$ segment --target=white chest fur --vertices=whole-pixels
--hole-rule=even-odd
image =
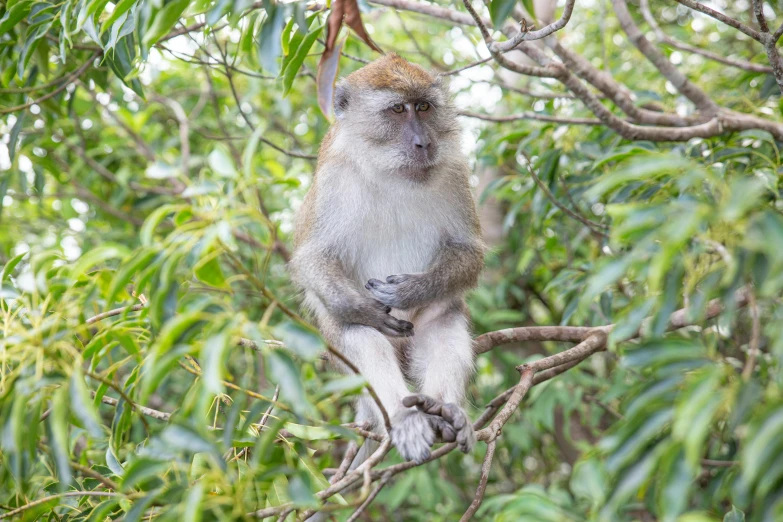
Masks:
[[[373,278],[384,280],[388,275],[421,272],[428,267],[445,235],[456,235],[463,226],[449,201],[435,185],[414,184],[401,180],[388,183],[384,188],[367,180],[359,180],[355,178],[340,183],[342,190],[330,192],[321,202],[323,214],[328,224],[326,231],[331,239],[330,243],[337,248],[345,268],[358,287],[363,287],[368,279]]]

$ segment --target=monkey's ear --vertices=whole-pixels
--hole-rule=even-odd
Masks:
[[[334,94],[334,103],[333,101],[335,115],[338,119],[342,118],[349,105],[349,90],[347,84],[343,81],[337,83]]]

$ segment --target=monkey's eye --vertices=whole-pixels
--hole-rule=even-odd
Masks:
[[[426,111],[430,108],[430,104],[425,102],[421,103],[419,103],[416,108],[418,112],[419,111],[422,112]]]
[[[393,112],[398,113],[398,114],[404,112],[405,109],[403,104],[401,104],[397,103],[399,104],[394,104],[392,107]]]

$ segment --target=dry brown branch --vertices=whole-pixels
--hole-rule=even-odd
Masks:
[[[760,41],[760,35],[757,31],[733,18],[712,9],[694,0],[675,0],[676,2],[707,15],[728,25],[742,32],[755,40]]]
[[[445,72],[440,74],[442,76],[449,76],[458,74],[463,71],[480,65],[488,62],[492,60],[492,56],[487,58],[481,59],[473,62],[465,66]]]
[[[392,477],[392,474],[385,474],[380,480],[378,484],[375,488],[367,497],[351,516],[347,520],[346,522],[355,522],[361,515],[366,509],[374,500],[380,492],[383,487],[387,484]]]
[[[143,406],[138,405],[129,401],[125,402],[129,402],[130,406],[144,415],[163,421],[167,422],[171,419],[171,414]],[[119,404],[119,400],[110,397],[104,396],[100,399],[102,403],[115,407]]]
[[[693,102],[698,109],[705,115],[712,116],[718,113],[720,108],[706,93],[694,84],[666,57],[656,49],[642,33],[631,17],[627,4],[625,0],[612,0],[612,4],[621,27],[635,47],[639,50],[680,93]]]
[[[699,55],[719,63],[751,72],[768,73],[772,73],[772,68],[768,66],[751,62],[744,60],[725,57],[704,49],[689,44],[676,39],[666,34],[657,22],[650,9],[649,0],[640,0],[640,9],[643,16],[648,25],[652,28],[658,40],[667,45],[674,48]]]
[[[70,462],[70,467],[85,476],[98,481],[108,488],[116,491],[120,491],[120,486],[114,481],[100,473],[99,472],[75,462]]]
[[[594,118],[577,118],[553,116],[526,111],[522,113],[518,113],[504,116],[498,116],[488,115],[467,111],[460,111],[458,115],[467,117],[474,118],[486,121],[499,122],[511,122],[523,120],[532,120],[556,123],[567,125],[603,125],[602,121]]]
[[[490,51],[494,53],[502,53],[507,52],[517,47],[521,42],[542,39],[547,37],[565,27],[570,19],[575,4],[575,0],[566,0],[563,12],[560,18],[556,21],[543,27],[538,30],[530,31],[520,30],[508,40],[500,43],[496,42],[490,47]]]
[[[761,30],[760,41],[763,45],[766,52],[768,60],[772,68],[774,76],[779,88],[783,93],[783,64],[776,44],[778,37],[771,35],[770,30],[763,11],[763,2],[756,0],[752,0],[753,9]]]
[[[479,508],[483,500],[495,451],[497,441],[493,440],[487,444],[487,451],[483,460],[480,479],[475,496],[469,507],[460,520],[460,522],[466,522],[470,520]]]
[[[672,141],[685,141],[695,138],[709,138],[731,131],[758,129],[770,132],[776,139],[783,140],[783,125],[754,116],[718,108],[711,99],[699,96],[704,93],[691,83],[667,60],[667,65],[658,60],[659,52],[645,39],[648,45],[643,45],[644,51],[654,58],[654,64],[674,79],[672,83],[693,99],[697,106],[707,111],[696,118],[656,112],[635,107],[626,89],[618,84],[604,73],[599,72],[582,57],[570,52],[548,37],[547,43],[564,63],[554,61],[539,48],[523,41],[517,47],[534,60],[538,66],[522,65],[507,59],[500,52],[493,55],[498,64],[517,73],[533,76],[555,78],[584,103],[591,112],[605,125],[629,140]],[[470,14],[466,15],[453,10],[412,0],[376,0],[372,3],[419,13],[460,25],[473,25],[480,28],[483,37],[492,39],[489,32],[490,21],[479,16],[468,1],[465,6]],[[619,117],[601,103],[600,99],[580,81],[577,75],[608,97],[630,116],[634,124]]]
[[[85,322],[85,324],[89,325],[109,317],[120,315],[127,312],[138,311],[144,308],[144,304],[137,304],[129,306],[122,307],[105,312],[89,318]]]
[[[752,326],[751,337],[748,350],[748,354],[742,374],[742,378],[746,381],[750,379],[753,373],[760,350],[759,350],[761,334],[760,316],[757,301],[753,292],[749,289],[748,293],[749,301],[749,310],[752,321]]]

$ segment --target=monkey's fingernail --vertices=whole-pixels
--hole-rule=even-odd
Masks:
[[[385,309],[385,313],[387,313],[387,314],[391,312],[392,308],[390,306],[386,306]]]

